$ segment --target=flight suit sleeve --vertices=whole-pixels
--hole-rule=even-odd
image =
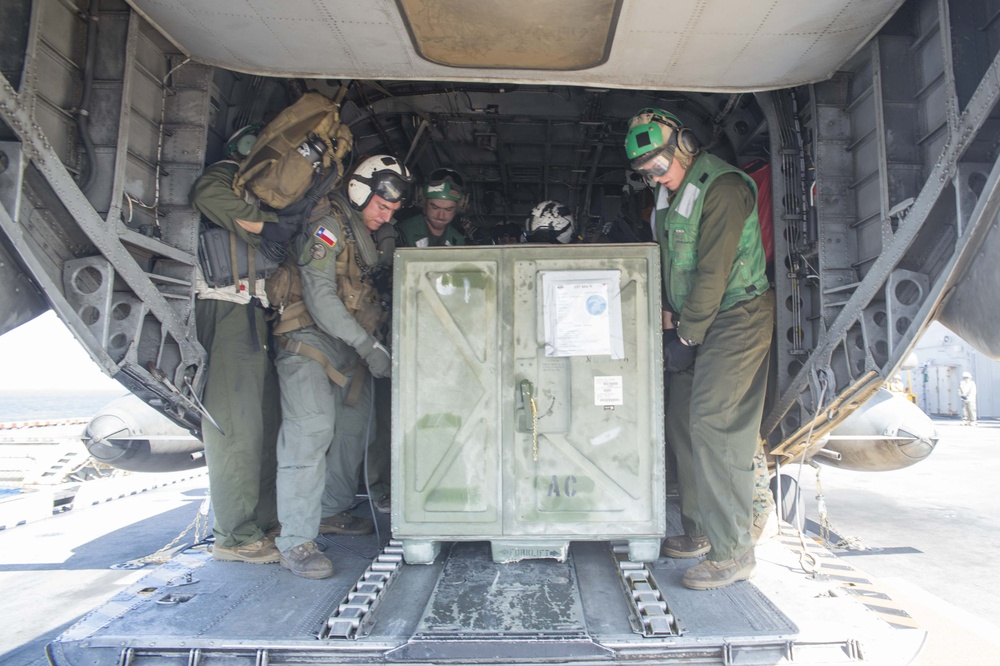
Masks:
[[[193,208],[217,225],[237,234],[242,239],[255,247],[259,246],[260,237],[243,229],[235,220],[242,220],[249,222],[278,222],[277,213],[264,211],[240,198],[232,189],[232,184],[239,166],[233,162],[221,162],[209,166],[193,185],[190,195],[190,202]]]
[[[299,242],[299,261],[302,281],[303,299],[310,314],[319,329],[331,336],[342,340],[356,349],[368,341],[371,337],[350,313],[338,295],[336,269],[337,258],[345,249],[345,242],[338,224],[328,217],[309,226],[309,234]]]
[[[737,173],[725,173],[715,180],[706,192],[701,218],[697,251],[698,259],[691,290],[685,301],[680,317],[678,335],[699,344],[704,341],[707,331],[717,316],[736,257],[745,221],[752,211],[755,204],[753,193],[747,183]]]

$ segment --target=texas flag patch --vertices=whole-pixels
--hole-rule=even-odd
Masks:
[[[314,235],[331,248],[335,246],[337,242],[337,237],[325,227],[321,226],[317,228],[317,229]]]

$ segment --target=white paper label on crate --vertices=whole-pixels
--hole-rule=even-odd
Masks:
[[[599,406],[618,405],[623,405],[623,380],[622,376],[600,376],[594,378],[595,400],[595,405]]]

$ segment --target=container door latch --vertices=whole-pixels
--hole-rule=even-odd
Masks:
[[[518,419],[518,429],[522,432],[532,432],[532,447],[533,461],[537,461],[538,446],[537,429],[537,404],[533,396],[534,390],[533,384],[528,379],[523,379],[519,382]]]

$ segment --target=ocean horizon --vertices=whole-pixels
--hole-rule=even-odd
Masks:
[[[89,391],[72,390],[0,390],[0,423],[71,418],[83,418],[92,416],[113,399],[128,394],[127,389],[123,388],[115,390]]]

